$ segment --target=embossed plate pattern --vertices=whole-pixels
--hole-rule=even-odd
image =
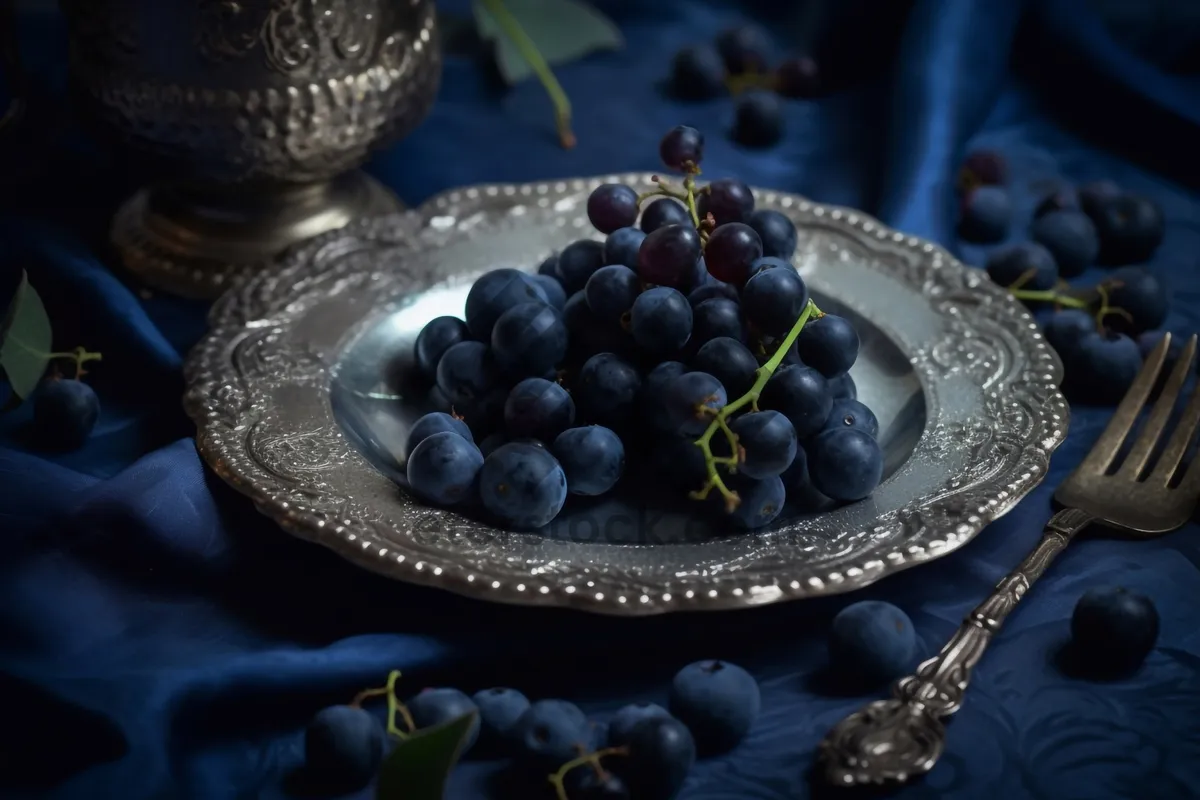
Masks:
[[[759,206],[778,209],[798,223],[801,243],[793,260],[819,297],[828,297],[882,331],[920,386],[925,423],[907,458],[897,464],[870,499],[822,514],[789,520],[763,531],[681,543],[609,544],[499,531],[466,517],[417,504],[369,461],[344,432],[331,404],[331,386],[345,351],[404,304],[497,265],[532,267],[552,251],[589,232],[584,207],[591,188],[609,180],[649,186],[648,173],[535,184],[474,187],[442,194],[415,211],[354,224],[296,247],[274,267],[224,296],[210,311],[210,332],[189,357],[186,408],[198,426],[197,447],[213,469],[286,529],[381,574],[495,601],[569,607],[622,615],[742,607],[854,589],[956,549],[1009,509],[1044,477],[1050,455],[1065,437],[1069,410],[1057,388],[1063,369],[1027,311],[1008,294],[934,245],[889,229],[865,214],[763,189],[755,190]]]

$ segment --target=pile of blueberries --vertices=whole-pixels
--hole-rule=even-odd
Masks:
[[[624,706],[605,721],[590,720],[578,706],[561,698],[531,701],[517,689],[501,687],[484,689],[471,696],[456,688],[428,688],[407,699],[402,706],[412,730],[431,728],[474,713],[466,744],[467,757],[508,758],[517,776],[528,778],[528,800],[557,796],[557,800],[669,800],[677,795],[696,759],[728,754],[749,734],[761,710],[760,688],[751,673],[728,661],[704,660],[686,666],[673,677],[664,706],[648,701]],[[872,692],[912,670],[923,650],[909,618],[900,608],[882,601],[860,601],[844,607],[833,619],[828,635],[828,674],[845,690]],[[1097,677],[1116,677],[1133,672],[1153,649],[1159,633],[1159,616],[1151,600],[1140,593],[1120,588],[1098,588],[1087,591],[1078,601],[1071,622],[1071,646],[1065,649],[1078,663],[1088,664]],[[316,714],[305,732],[305,771],[340,791],[353,791],[367,785],[376,775],[387,748],[385,729],[376,715],[356,704],[327,707]]]
[[[756,25],[742,25],[724,30],[714,42],[691,45],[677,52],[671,62],[667,86],[672,96],[682,100],[695,101],[711,100],[725,95],[732,89],[736,94],[734,120],[729,136],[735,141],[747,147],[759,148],[772,146],[782,138],[784,127],[782,98],[801,99],[814,97],[818,91],[818,72],[816,63],[811,57],[801,56],[790,57],[771,67],[772,44],[766,31]]]
[[[677,127],[660,144],[664,164],[686,174],[683,191],[661,182],[643,197],[626,184],[601,184],[587,200],[588,218],[606,240],[578,240],[544,261],[536,275],[509,268],[490,271],[475,281],[466,297],[465,320],[441,316],[426,324],[415,342],[415,364],[429,382],[429,411],[415,423],[408,439],[407,483],[424,502],[476,512],[503,527],[530,531],[549,524],[563,508],[569,494],[595,497],[613,490],[629,465],[646,471],[634,482],[667,481],[673,496],[723,504],[734,525],[755,529],[776,520],[788,499],[807,504],[860,501],[880,483],[883,464],[876,417],[857,397],[849,371],[858,356],[859,336],[848,319],[817,310],[801,277],[788,260],[796,246],[797,231],[789,218],[773,210],[754,210],[754,196],[743,182],[725,178],[698,189],[694,184],[704,140],[695,128]]]
[[[984,265],[990,277],[1031,307],[1041,324],[1048,343],[1060,354],[1066,371],[1064,390],[1073,402],[1107,405],[1118,403],[1140,370],[1144,357],[1161,341],[1169,304],[1166,286],[1153,274],[1137,265],[1149,261],[1161,243],[1166,229],[1162,211],[1152,200],[1127,192],[1111,181],[1095,181],[1076,187],[1062,186],[1038,202],[1025,240],[999,246],[990,252]],[[998,152],[982,151],[969,155],[963,167],[963,192],[959,233],[966,240],[987,245],[1005,240],[1015,221],[1004,159]],[[1093,286],[1073,287],[1066,280],[1077,278],[1094,265],[1113,270]],[[1178,356],[1184,337],[1173,337],[1170,359]]]

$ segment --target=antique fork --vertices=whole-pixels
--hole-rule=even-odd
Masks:
[[[1200,465],[1190,464],[1175,489],[1169,486],[1200,421],[1200,388],[1194,391],[1150,474],[1140,479],[1166,427],[1189,371],[1197,348],[1197,337],[1191,336],[1131,448],[1114,475],[1107,473],[1153,390],[1166,359],[1170,338],[1168,333],[1150,355],[1101,436],[1087,456],[1056,491],[1055,500],[1062,508],[1047,522],[1042,539],[1024,561],[997,585],[993,593],[967,616],[948,645],[894,685],[891,698],[875,701],[838,723],[819,746],[826,779],[842,786],[903,781],[930,771],[944,750],[946,730],[942,721],[961,707],[971,674],[995,633],[1032,585],[1080,531],[1095,523],[1126,538],[1151,538],[1177,529],[1190,519],[1200,497]]]

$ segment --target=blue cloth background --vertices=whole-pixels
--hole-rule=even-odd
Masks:
[[[860,595],[728,614],[621,620],[485,605],[372,577],[281,533],[203,467],[180,406],[182,360],[204,329],[203,306],[145,292],[116,277],[101,243],[108,214],[130,187],[128,177],[59,130],[41,134],[5,170],[0,265],[9,288],[23,265],[47,302],[61,347],[87,346],[105,354],[91,375],[105,408],[95,434],[79,452],[48,458],[26,440],[27,407],[0,421],[0,797],[127,799],[282,797],[281,777],[300,757],[300,732],[310,714],[401,668],[405,687],[517,685],[532,695],[568,697],[599,717],[630,701],[662,700],[671,673],[696,656],[726,658],[753,669],[765,691],[764,712],[748,740],[731,756],[698,764],[681,796],[687,800],[772,800],[810,796],[807,772],[820,736],[865,699],[824,693],[818,679],[828,618],[847,602],[869,596],[895,601],[911,614],[930,654],[1041,534],[1053,490],[1103,429],[1106,410],[1078,408],[1044,485],[964,549],[938,562],[886,580]],[[574,101],[579,147],[566,153],[554,144],[547,101],[536,83],[502,93],[470,59],[449,59],[439,101],[423,128],[370,166],[410,204],[457,185],[656,169],[656,141],[669,126],[686,121],[708,130],[706,177],[732,176],[875,212],[892,225],[955,247],[952,185],[957,164],[968,145],[999,147],[1009,156],[1022,214],[1052,181],[1109,177],[1162,203],[1168,222],[1166,242],[1149,267],[1172,286],[1171,330],[1192,333],[1200,320],[1200,80],[1168,72],[1119,43],[1079,0],[916,0],[894,65],[883,77],[826,99],[787,105],[787,141],[767,152],[742,151],[723,138],[730,104],[678,105],[661,97],[657,85],[672,51],[755,9],[689,0],[613,0],[602,4],[626,31],[628,48],[561,67],[557,73]],[[1011,620],[980,667],[938,768],[903,798],[1179,798],[1200,796],[1200,530],[1195,526],[1148,543],[1081,541],[1062,557]],[[1136,677],[1104,685],[1068,678],[1054,666],[1074,601],[1086,586],[1121,583],[1150,593],[1163,616],[1160,644]],[[22,19],[26,58],[50,86],[61,85],[62,30],[37,15]],[[522,797],[497,785],[498,764],[472,760],[455,771],[452,798]],[[1139,52],[1156,53],[1142,26]],[[977,264],[980,250],[959,248]]]

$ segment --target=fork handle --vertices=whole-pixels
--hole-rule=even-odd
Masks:
[[[1095,519],[1080,509],[1063,509],[1048,520],[1039,543],[1017,568],[1000,581],[990,596],[966,617],[955,634],[939,654],[921,663],[913,674],[896,681],[891,698],[875,701],[839,722],[821,743],[820,754],[828,781],[843,786],[903,781],[929,771],[943,752],[945,739],[943,719],[960,709],[972,672],[996,632],[1027,591],[1078,532]]]

